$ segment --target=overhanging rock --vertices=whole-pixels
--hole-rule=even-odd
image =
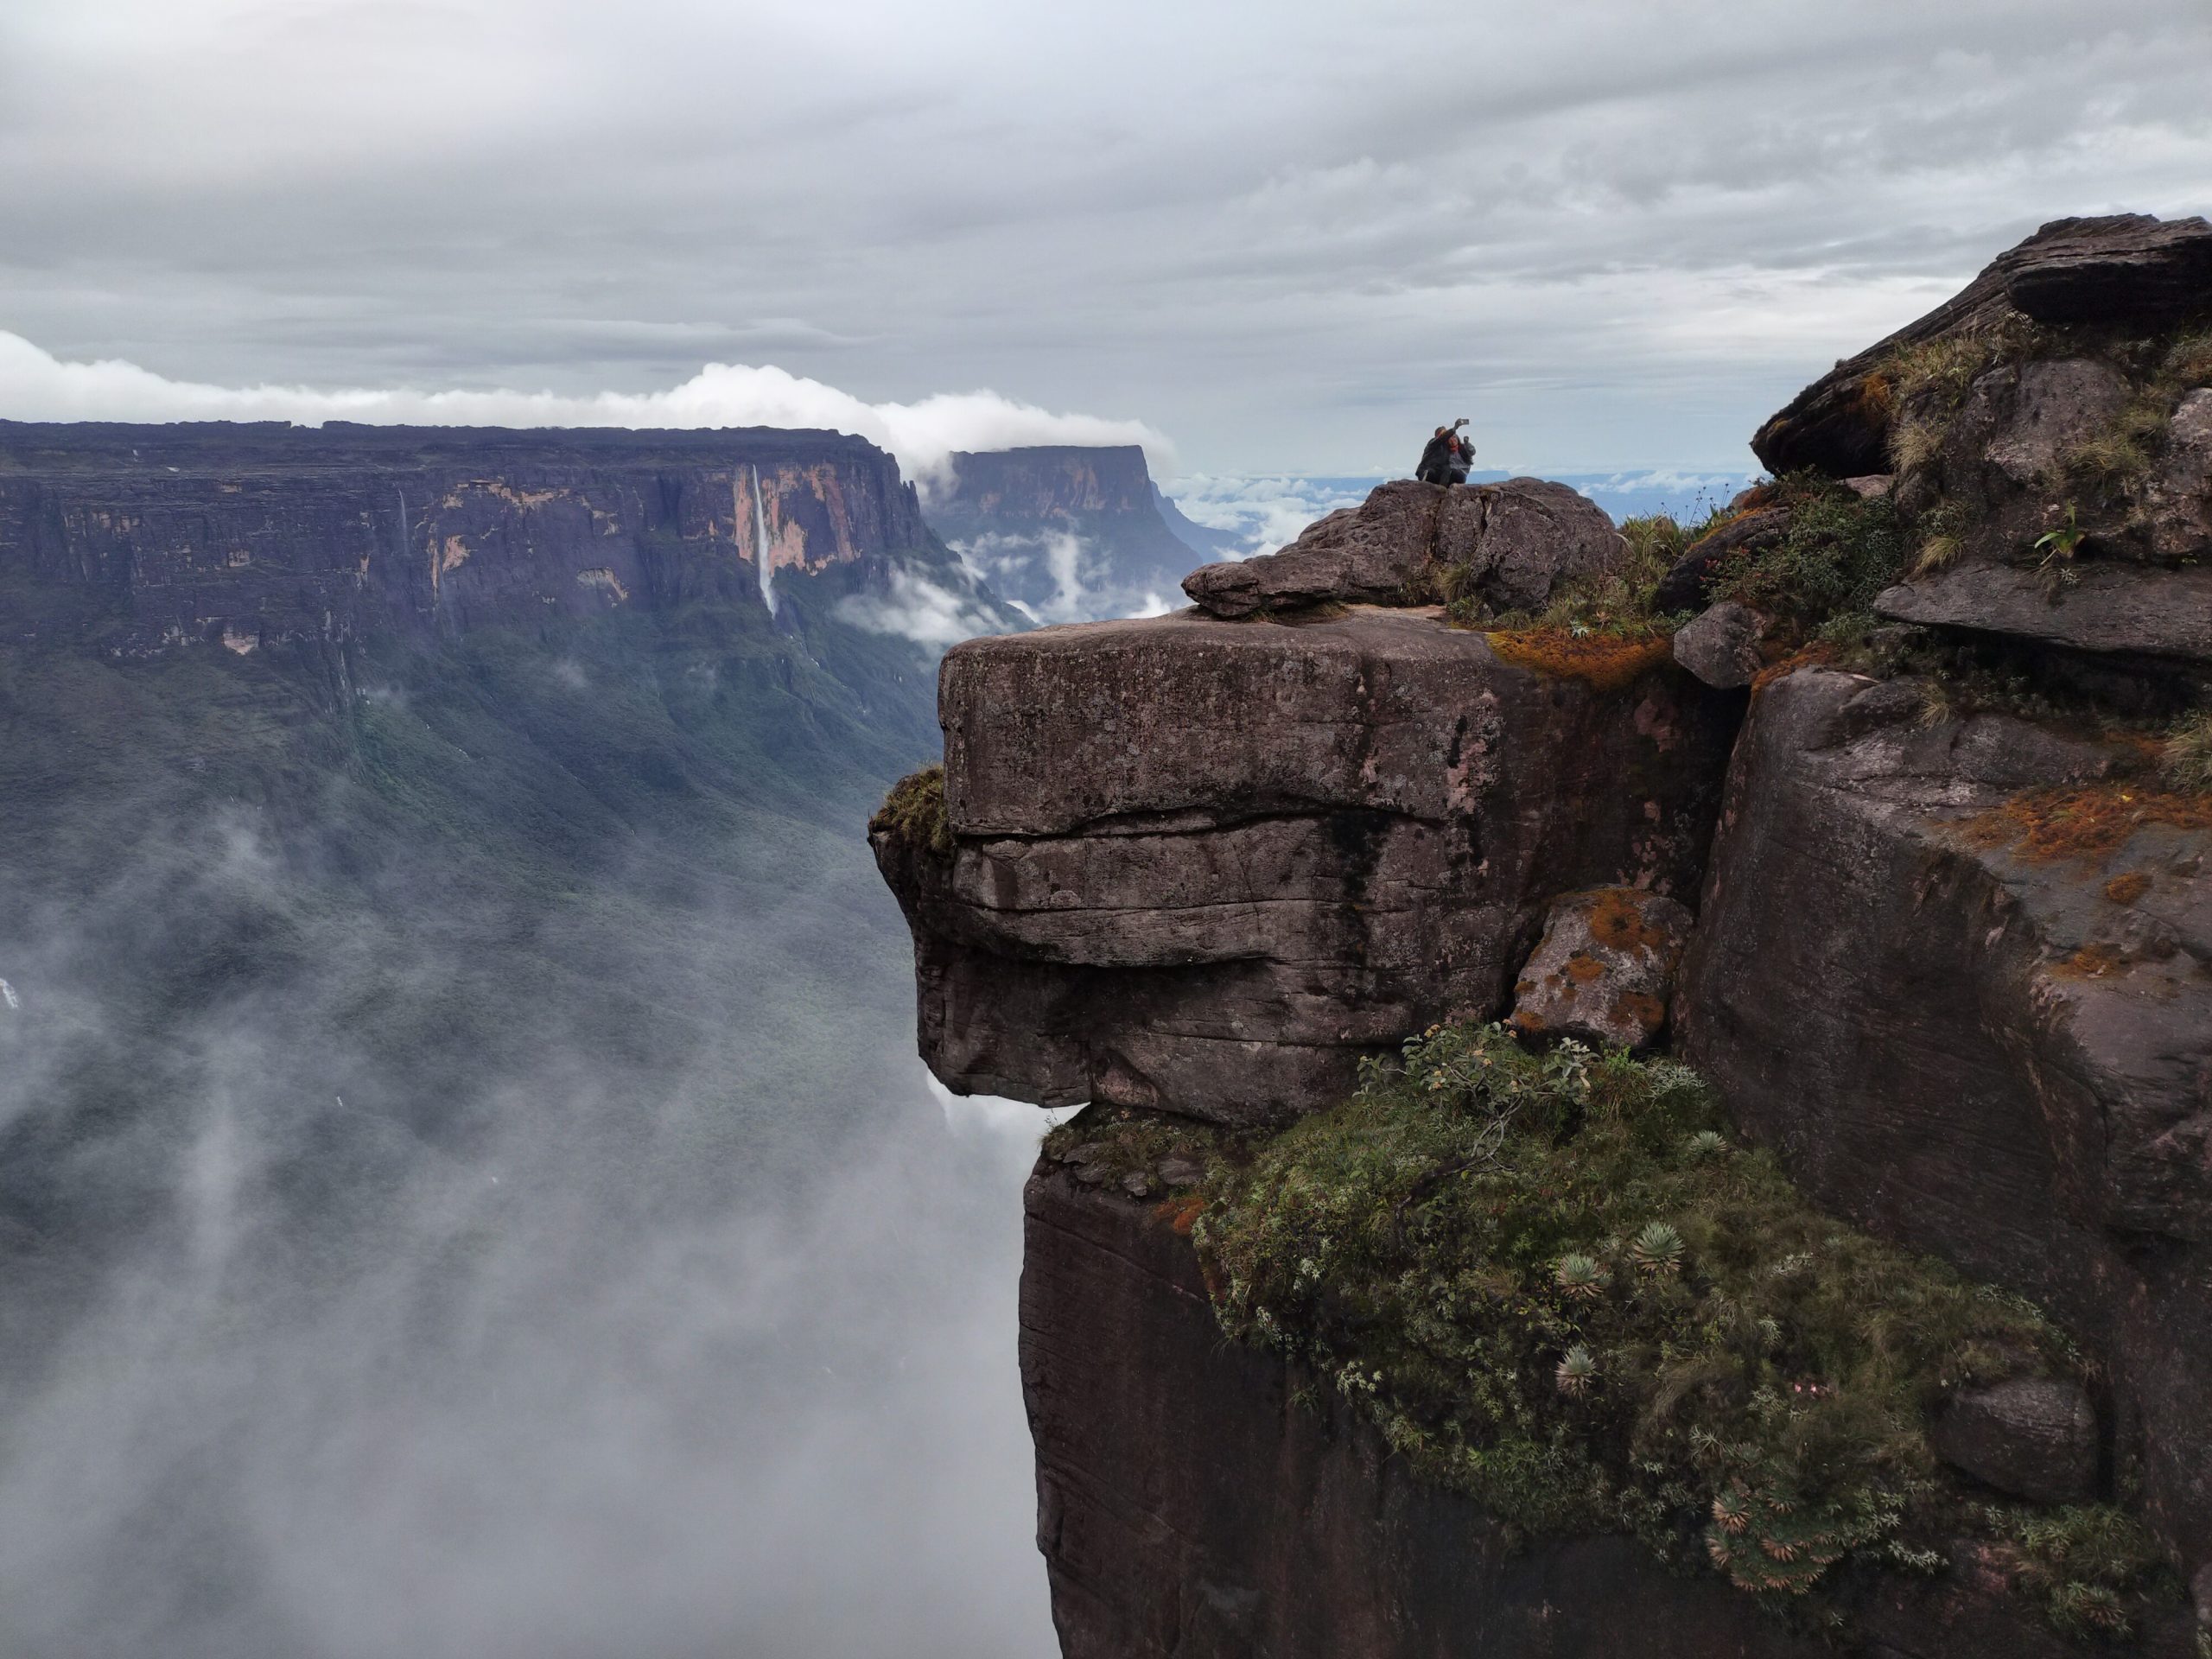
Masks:
[[[916,932],[923,1053],[948,1086],[1058,1104],[1096,1098],[1237,1123],[1281,1118],[1326,1104],[1352,1086],[1357,1062],[1441,1020],[1496,1014],[1550,897],[1567,889],[1618,885],[1686,895],[1694,890],[1732,731],[1732,706],[1675,667],[1662,644],[1603,681],[1551,674],[1524,646],[1505,661],[1483,634],[1447,626],[1433,610],[1362,610],[1300,627],[1185,616],[1063,628],[968,643],[947,655],[939,683],[952,853],[944,858],[880,832],[876,851]]]

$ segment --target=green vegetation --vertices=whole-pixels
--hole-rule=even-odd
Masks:
[[[950,857],[953,847],[946,805],[944,770],[942,764],[933,764],[906,776],[893,787],[868,824],[871,833],[887,833],[908,846],[925,850],[939,858]]]
[[[1969,1518],[1987,1539],[1994,1563],[2010,1572],[2017,1586],[2034,1599],[2050,1623],[2070,1636],[2123,1640],[2134,1633],[2130,1606],[2144,1594],[2172,1596],[2176,1590],[2171,1560],[2144,1525],[2107,1504],[2043,1510],[2024,1506],[1979,1505],[1969,1511]]]
[[[2033,1307],[1837,1223],[1805,1203],[1766,1153],[1734,1145],[1711,1094],[1687,1067],[1563,1046],[1538,1055],[1493,1026],[1440,1027],[1406,1046],[1402,1065],[1372,1065],[1350,1102],[1217,1159],[1196,1230],[1224,1331],[1312,1366],[1356,1403],[1424,1478],[1470,1495],[1523,1535],[1611,1529],[1632,1532],[1670,1560],[1701,1561],[1777,1605],[1796,1604],[1849,1560],[1928,1571],[1962,1510],[1923,1432],[1926,1408],[1958,1384],[2075,1367],[2069,1344]]]
[[[2048,354],[2049,334],[2015,315],[1989,327],[1898,346],[1862,384],[1862,396],[1891,416],[1888,447],[1893,469],[1901,476],[1929,465],[1941,451],[1951,425],[1976,378],[2000,363]]]
[[[1788,529],[1772,544],[1739,548],[1723,561],[1711,585],[1714,598],[1736,601],[1775,620],[1779,643],[1849,645],[1861,641],[1874,625],[1872,599],[1899,579],[1904,564],[1904,538],[1894,506],[1885,499],[1867,499],[1841,484],[1810,474],[1796,474],[1770,483],[1771,504],[1791,509]]]

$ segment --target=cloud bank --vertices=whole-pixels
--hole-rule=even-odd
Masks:
[[[368,423],[539,427],[715,428],[753,426],[827,429],[861,435],[893,454],[908,476],[927,484],[944,477],[951,453],[1041,444],[1141,444],[1155,468],[1173,471],[1173,449],[1162,435],[1141,422],[1050,411],[985,391],[930,396],[912,403],[869,403],[830,385],[772,366],[710,363],[677,385],[645,394],[606,391],[581,395],[510,390],[324,389],[273,385],[233,387],[169,378],[125,360],[65,361],[19,335],[0,330],[0,418],[40,421],[287,421],[312,425],[335,419]]]

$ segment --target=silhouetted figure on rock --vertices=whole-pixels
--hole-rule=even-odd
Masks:
[[[1472,444],[1459,435],[1459,429],[1469,423],[1464,416],[1448,428],[1440,426],[1423,450],[1415,476],[1420,481],[1446,486],[1464,483],[1469,474],[1471,460],[1474,451]]]

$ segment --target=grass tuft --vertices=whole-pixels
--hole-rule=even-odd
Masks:
[[[940,858],[950,857],[954,849],[946,805],[944,771],[941,764],[929,766],[908,775],[894,785],[868,823],[871,833],[886,832],[908,846],[925,850]]]

